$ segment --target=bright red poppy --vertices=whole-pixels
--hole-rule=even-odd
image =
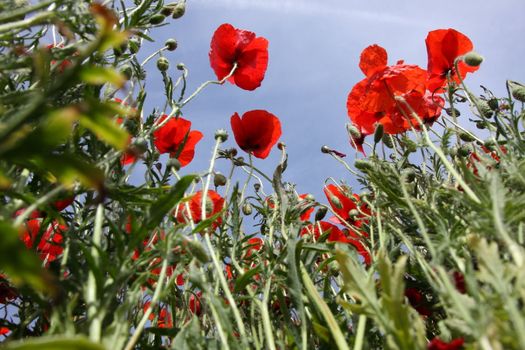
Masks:
[[[173,322],[171,314],[168,309],[167,306],[163,306],[162,308],[161,306],[158,316],[154,313],[152,312],[148,318],[148,319],[153,322],[157,317],[157,320],[156,327],[161,328],[173,328]],[[150,307],[151,302],[149,301],[144,304],[143,308],[144,312]]]
[[[408,129],[403,119],[395,120],[399,115],[392,115],[393,111],[399,111],[399,102],[396,101],[396,97],[420,96],[420,100],[425,96],[427,75],[426,71],[416,65],[408,65],[399,60],[395,65],[387,66],[388,57],[385,49],[377,45],[373,45],[364,49],[361,54],[359,66],[366,77],[355,85],[348,96],[347,103],[348,114],[352,122],[364,136],[374,133],[377,122],[384,125],[384,133],[393,134],[404,132]]]
[[[194,157],[196,144],[203,138],[203,134],[199,131],[194,130],[190,132],[191,122],[185,119],[172,117],[165,124],[154,132],[154,143],[160,154],[169,153],[170,157],[178,159],[182,166],[185,166],[191,162]],[[162,123],[168,116],[163,114],[159,119],[157,123],[158,124]]]
[[[306,209],[301,213],[300,218],[301,221],[308,221],[310,218],[314,210],[314,207],[309,207],[311,208]],[[309,194],[302,194],[300,195],[299,196],[299,201],[300,203],[305,205],[305,207],[308,203],[308,201],[305,201],[305,200]]]
[[[9,335],[10,332],[11,334],[11,330],[8,328],[3,326],[1,327],[0,328],[0,336],[5,336]]]
[[[256,37],[255,33],[248,31],[235,28],[229,24],[223,24],[218,27],[213,36],[211,42],[209,56],[211,66],[220,81],[231,73],[235,63],[237,67],[233,74],[228,80],[239,87],[246,90],[253,90],[259,87],[264,78],[268,63],[268,41],[262,37]]]
[[[202,191],[198,191],[192,195],[188,203],[189,207],[189,213],[186,203],[179,204],[176,218],[178,222],[188,222],[189,218],[195,223],[201,222],[202,218]],[[206,210],[205,218],[209,218],[219,213],[224,208],[225,200],[216,192],[212,190],[207,191]],[[211,225],[214,229],[223,222],[220,217]]]
[[[252,154],[258,158],[265,159],[269,154],[272,148],[277,142],[281,135],[281,124],[278,118],[274,115],[264,110],[253,110],[245,113],[240,118],[237,112],[231,118],[231,125],[235,139],[240,148],[245,151]]]
[[[57,221],[53,221],[48,227],[44,229],[41,227],[42,223],[42,219],[30,219],[25,224],[25,228],[21,233],[22,240],[27,248],[35,248],[41,259],[46,262],[46,265],[55,260],[62,254],[63,250],[62,241],[63,243],[63,232],[67,230],[67,227],[58,223]],[[40,236],[40,241],[35,245],[35,240]]]
[[[328,184],[323,190],[334,212],[338,214],[344,220],[359,227],[362,220],[366,220],[366,216],[370,215],[370,210],[366,204],[361,202],[359,195],[353,194],[347,186],[343,185],[337,186],[333,184]],[[351,217],[349,212],[352,210],[358,210],[359,212],[357,216]]]
[[[459,350],[463,349],[464,342],[464,338],[458,338],[454,339],[449,342],[447,342],[443,341],[436,337],[435,336],[428,344],[427,349],[430,350]]]
[[[245,253],[245,257],[247,258],[251,257],[254,252],[260,251],[264,244],[264,242],[261,238],[257,237],[253,237],[249,239],[248,238],[247,245],[248,243]]]
[[[428,90],[432,92],[438,92],[442,91],[442,87],[447,83],[447,75],[450,74],[450,78],[457,83],[459,83],[458,73],[455,69],[454,64],[457,58],[473,50],[473,45],[470,39],[463,34],[453,29],[440,29],[429,32],[425,41],[427,49],[428,59]],[[469,73],[476,71],[479,67],[470,66],[461,60],[458,63],[459,76],[463,78]]]

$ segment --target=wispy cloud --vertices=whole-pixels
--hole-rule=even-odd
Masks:
[[[309,16],[340,17],[347,19],[369,21],[391,24],[420,27],[426,25],[422,21],[416,20],[407,16],[402,16],[395,14],[385,12],[373,11],[367,11],[349,8],[351,4],[331,4],[326,1],[308,0],[190,0],[192,4],[209,7],[222,7],[257,10]]]

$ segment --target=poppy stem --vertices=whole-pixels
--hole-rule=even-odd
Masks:
[[[64,189],[65,185],[60,185],[48,192],[48,193],[41,197],[28,207],[24,211],[21,215],[18,216],[14,222],[13,226],[16,227],[21,225],[31,214],[35,210],[40,206],[46,203],[54,197]]]
[[[251,153],[248,153],[249,159],[249,171],[248,176],[243,186],[241,193],[241,202],[243,198],[250,180],[252,178],[253,174],[253,158]]]

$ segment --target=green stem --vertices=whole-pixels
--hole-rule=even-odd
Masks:
[[[88,276],[86,297],[86,301],[88,308],[88,319],[91,323],[89,329],[89,338],[94,342],[100,342],[101,339],[103,311],[98,309],[97,287],[97,283],[95,275],[93,271],[90,271]],[[102,203],[97,206],[95,217],[94,228],[92,240],[91,254],[94,263],[97,268],[100,266],[100,259],[99,250],[101,246],[103,226],[104,216],[104,207]]]

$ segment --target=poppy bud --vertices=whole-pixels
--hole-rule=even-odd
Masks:
[[[185,69],[185,67],[184,63],[178,63],[176,67],[177,69],[181,71]]]
[[[157,68],[162,72],[167,71],[169,67],[169,63],[168,59],[164,57],[160,57],[157,61]]]
[[[121,67],[120,72],[127,80],[130,80],[132,78],[133,72],[133,71],[130,65],[125,65]]]
[[[405,147],[408,152],[413,153],[417,151],[417,144],[411,140],[407,138],[406,137],[403,141]]]
[[[346,125],[347,131],[351,137],[352,138],[356,139],[360,139],[362,136],[362,134],[357,127],[356,127],[352,124],[347,123]]]
[[[285,143],[281,141],[281,143],[280,141],[277,145],[277,148],[282,151],[283,150],[286,148],[286,144]]]
[[[134,141],[133,146],[141,153],[143,153],[147,151],[148,147],[148,143],[146,139],[141,137],[142,138],[138,138]]]
[[[162,168],[162,164],[158,162],[156,163],[155,164],[156,169],[160,171]]]
[[[482,63],[483,59],[483,57],[474,51],[472,51],[463,56],[463,61],[468,65],[472,67],[477,67]]]
[[[484,100],[478,99],[477,100],[477,106],[479,109],[479,111],[483,117],[487,118],[491,118],[494,113],[493,111],[488,104],[488,102]]]
[[[351,209],[348,213],[349,217],[352,218],[356,218],[359,214],[358,210],[354,209]]]
[[[459,134],[459,138],[464,141],[466,142],[470,142],[475,141],[475,139],[472,134],[465,132],[460,132]]]
[[[176,171],[179,171],[181,167],[181,164],[179,160],[175,158],[170,158],[167,162],[167,167],[171,167],[172,168]]]
[[[481,129],[486,129],[486,123],[483,121],[477,121],[476,124],[476,128]]]
[[[461,115],[459,110],[455,108],[445,108],[445,112],[450,116],[454,116],[459,117]]]
[[[332,195],[331,197],[330,195],[330,203],[335,207],[338,209],[342,209],[343,207],[342,203],[341,202],[337,197]]]
[[[256,193],[257,192],[260,190],[261,186],[259,183],[255,183],[253,186]]]
[[[208,255],[206,251],[200,242],[196,240],[187,240],[186,242],[185,240],[186,246],[186,248],[189,250],[190,254],[194,256],[198,261],[202,263],[206,263],[210,261],[210,257]]]
[[[173,12],[174,8],[173,6],[169,6],[172,4],[168,4],[161,9],[160,13],[165,16],[171,16]]]
[[[302,199],[309,202],[311,202],[315,201],[315,197],[311,194],[308,194]]]
[[[412,168],[407,168],[402,171],[401,174],[406,180],[406,182],[413,182],[416,176],[415,170]]]
[[[173,51],[177,49],[178,45],[177,41],[175,39],[171,38],[171,39],[166,40],[165,45],[168,51]]]
[[[384,129],[383,124],[378,123],[376,126],[374,134],[374,143],[376,144],[380,142],[384,134]]]
[[[467,144],[462,144],[458,149],[458,155],[461,157],[465,157],[469,156],[472,150],[471,146]]]
[[[228,156],[233,158],[234,157],[238,154],[238,152],[236,148],[231,148],[227,150],[226,151]]]
[[[328,146],[324,145],[321,148],[321,152],[327,154],[328,154],[332,151],[331,150]]]
[[[499,103],[497,98],[491,98],[488,102],[489,107],[494,111],[498,110],[499,108]]]
[[[496,140],[494,139],[486,139],[488,140],[484,141],[484,146],[488,148],[489,149],[493,149],[496,144]]]
[[[140,47],[140,41],[139,41],[136,39],[133,38],[128,41],[129,47],[129,49],[130,53],[134,54],[138,52]]]
[[[235,165],[239,166],[243,166],[245,164],[244,161],[245,160],[244,157],[239,157],[233,160]]]
[[[457,155],[458,151],[457,147],[450,147],[452,148],[448,149],[448,153],[451,157],[455,157]]]
[[[223,174],[219,173],[216,173],[214,177],[214,183],[215,187],[218,187],[223,186],[227,183],[227,179],[226,178]]]
[[[507,83],[513,97],[517,100],[521,102],[525,102],[525,86],[517,82],[508,80]]]
[[[177,3],[176,4],[173,9],[172,17],[173,19],[177,19],[181,17],[185,14],[185,1],[181,1]]]
[[[155,25],[162,23],[166,17],[164,15],[160,14],[157,14],[150,17],[149,23]]]
[[[367,160],[357,159],[356,161],[355,159],[354,165],[356,168],[364,172],[368,171],[373,170],[373,166],[371,162]]]
[[[220,142],[225,142],[228,138],[228,134],[226,130],[224,129],[218,129],[215,133],[215,138],[216,140],[220,140]]]
[[[317,221],[321,221],[326,215],[328,210],[327,207],[320,207],[317,211],[315,215],[315,220]]]
[[[250,203],[246,201],[242,207],[242,211],[244,215],[248,215],[247,216],[252,214],[252,207]]]

